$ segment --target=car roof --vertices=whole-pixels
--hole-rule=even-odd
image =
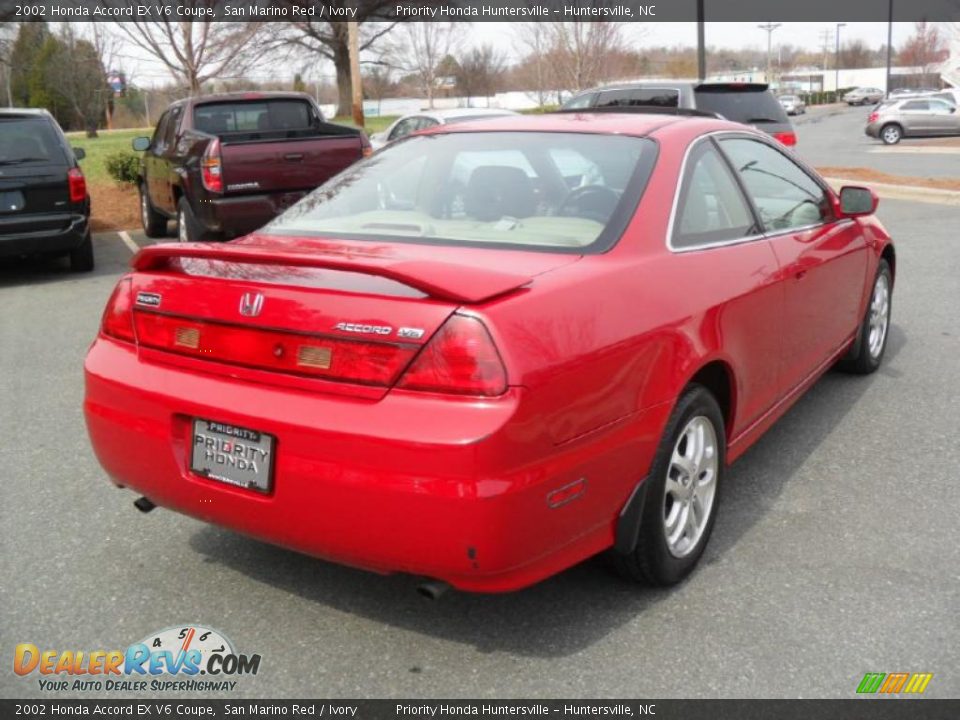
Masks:
[[[40,108],[0,108],[0,116],[22,116],[26,115],[37,116],[48,116],[51,114],[46,109]]]
[[[583,112],[549,113],[537,115],[514,115],[487,119],[480,123],[461,123],[440,126],[418,133],[423,135],[481,131],[500,132],[543,132],[624,135],[639,137],[649,136],[668,127],[682,125],[686,128],[694,129],[693,125],[698,124],[703,133],[718,130],[753,131],[750,127],[729,121],[697,116],[696,117],[632,112],[623,113],[609,112],[593,113],[588,110]]]
[[[515,111],[499,108],[453,108],[449,109],[438,109],[424,110],[404,115],[402,119],[409,117],[426,117],[440,120],[444,120],[465,117],[514,116],[519,114]]]

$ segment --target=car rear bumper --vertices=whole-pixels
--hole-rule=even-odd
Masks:
[[[493,592],[513,590],[536,582],[613,545],[617,516],[647,468],[669,408],[657,407],[560,446],[552,445],[534,412],[527,416],[521,388],[491,400],[447,398],[394,391],[377,402],[251,384],[138,360],[136,348],[100,337],[92,346],[86,361],[86,421],[96,456],[115,483],[137,491],[162,506],[310,555],[384,573],[399,572],[439,579],[465,590]],[[195,475],[189,469],[190,427],[194,416],[269,433],[277,437],[273,486],[270,494],[260,494]],[[550,501],[553,492],[585,479],[582,494],[558,506]]]
[[[306,193],[302,191],[277,192],[276,193],[213,198],[206,201],[208,207],[205,213],[198,213],[211,232],[222,235],[224,239],[231,239],[256,231],[303,197]]]
[[[0,256],[9,256],[43,254],[59,254],[68,252],[79,246],[84,240],[88,232],[88,219],[85,215],[60,213],[36,214],[28,218],[24,216],[0,216]]]

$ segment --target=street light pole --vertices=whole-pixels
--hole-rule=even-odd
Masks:
[[[697,0],[697,18],[698,70],[698,78],[702,83],[706,78],[705,36],[704,5],[704,0]]]
[[[768,35],[767,53],[766,60],[766,81],[769,85],[771,81],[772,67],[772,35],[773,31],[780,27],[782,23],[776,23],[768,22],[768,23],[756,26],[759,28],[766,31]]]
[[[835,93],[839,95],[839,62],[840,40],[840,29],[846,26],[846,23],[836,23],[836,37],[835,60]]]

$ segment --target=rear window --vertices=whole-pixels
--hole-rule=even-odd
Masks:
[[[598,252],[612,245],[619,237],[633,213],[654,163],[656,145],[648,139],[623,136],[564,133],[503,132],[473,132],[410,137],[345,170],[268,225],[264,231],[271,234],[332,236],[366,239],[389,239],[428,244],[495,246],[577,252]]]
[[[635,89],[620,89],[600,92],[595,102],[595,107],[644,107],[675,108],[679,106],[679,93],[678,89],[662,88]]]
[[[67,158],[56,130],[49,119],[45,117],[0,117],[0,165],[36,164],[49,163],[66,164]]]
[[[205,104],[194,108],[194,127],[198,130],[216,135],[234,132],[264,132],[308,130],[316,124],[312,108],[308,103],[298,100],[268,100],[264,101],[242,101]]]
[[[695,99],[697,109],[716,113],[731,121],[749,124],[778,123],[789,124],[789,121],[781,105],[768,90],[729,88],[722,86],[715,88],[696,88]]]

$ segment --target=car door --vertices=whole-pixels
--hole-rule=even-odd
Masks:
[[[780,368],[782,390],[787,392],[805,380],[849,340],[859,323],[863,286],[868,263],[867,244],[858,223],[851,219],[835,219],[831,193],[796,161],[771,143],[756,137],[732,135],[721,138],[718,143],[739,176],[777,258],[784,290],[785,308]]]
[[[183,111],[183,105],[171,107],[164,132],[162,153],[158,152],[157,159],[157,192],[158,196],[154,206],[171,215],[176,213],[175,197],[173,189],[177,179],[176,170],[179,166],[181,161],[179,150],[176,146],[179,126]]]
[[[927,101],[930,109],[930,115],[929,120],[931,133],[936,134],[952,134],[960,131],[960,118],[958,118],[956,108],[947,102],[937,99],[932,98]]]
[[[901,122],[907,134],[916,135],[923,135],[928,134],[932,131],[931,122],[931,115],[928,101],[924,100],[914,100],[904,102],[899,111]]]
[[[150,202],[154,208],[162,208],[163,186],[161,156],[164,150],[164,140],[169,121],[170,111],[168,110],[161,115],[152,138],[150,145],[144,155],[145,181]]]
[[[779,361],[784,308],[783,290],[779,278],[779,265],[768,241],[760,234],[756,218],[742,192],[733,173],[713,141],[709,137],[700,140],[690,149],[671,222],[669,248],[674,254],[672,263],[687,280],[675,289],[683,299],[663,300],[690,306],[691,315],[721,341],[723,348],[736,372],[737,392],[737,414],[730,435],[735,436],[763,415],[779,398]]]

